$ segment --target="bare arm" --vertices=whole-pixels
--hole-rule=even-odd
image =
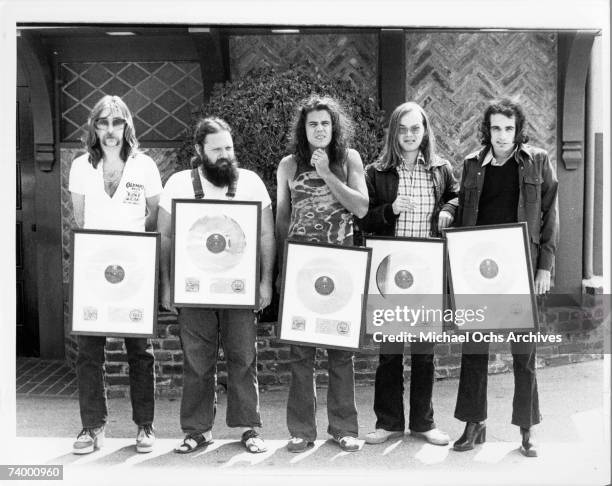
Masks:
[[[158,212],[158,205],[160,197],[159,194],[151,197],[146,198],[146,205],[147,213],[145,221],[145,231],[155,231],[157,226]]]
[[[271,205],[262,210],[262,221],[260,241],[261,251],[261,263],[260,267],[261,271],[260,288],[260,309],[263,309],[271,303],[272,295],[273,273],[276,249],[275,244],[273,216]]]
[[[73,213],[76,224],[78,228],[83,228],[84,224],[84,215],[85,199],[85,195],[71,192],[71,196],[73,209]]]
[[[276,240],[277,250],[276,254],[278,262],[279,274],[282,270],[285,240],[286,241],[290,223],[291,211],[291,199],[288,181],[293,177],[296,169],[296,165],[292,157],[290,156],[284,158],[280,163],[277,172],[277,193],[276,228]]]
[[[348,178],[348,183],[344,184],[329,168],[329,161],[326,153],[321,149],[317,149],[313,154],[311,161],[318,173],[323,179],[336,199],[349,211],[357,217],[362,218],[367,214],[369,201],[362,160],[360,156],[355,150],[349,149],[347,160]]]
[[[177,312],[175,307],[171,305],[170,278],[171,238],[171,216],[164,208],[160,208],[158,212],[157,224],[157,228],[161,235],[160,286],[160,300],[162,307],[175,313]]]

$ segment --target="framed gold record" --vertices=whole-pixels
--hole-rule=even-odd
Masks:
[[[259,274],[261,211],[261,203],[252,201],[175,199],[172,204],[172,235],[171,296],[173,305],[179,306],[218,308],[256,308],[259,297]]]
[[[131,232],[76,229],[73,233],[72,244],[71,289],[70,296],[71,334],[114,336],[119,337],[154,337],[157,319],[157,307],[158,257],[160,249],[160,233],[141,233]]]
[[[372,249],[372,262],[368,289],[366,334],[395,335],[402,333],[413,334],[416,340],[422,332],[434,332],[438,333],[443,331],[443,314],[445,306],[445,292],[446,273],[444,264],[445,240],[437,238],[409,238],[374,236],[365,236],[365,246]]]
[[[365,329],[365,312],[367,285],[370,269],[371,249],[359,247],[343,247],[332,245],[293,241],[289,239],[285,245],[285,251],[277,337],[280,342],[304,345],[357,351],[361,346]]]
[[[447,262],[450,278],[451,306],[455,315],[477,315],[478,319],[462,320],[461,326],[456,322],[458,331],[494,331],[499,332],[538,331],[538,316],[526,222],[519,223],[445,229],[444,233],[447,243]]]

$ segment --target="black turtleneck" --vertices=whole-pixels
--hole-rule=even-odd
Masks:
[[[517,222],[517,210],[519,198],[519,180],[516,160],[513,155],[503,166],[494,166],[489,163],[484,167],[485,173],[483,186],[481,196],[479,202],[479,208],[477,221],[476,225],[483,225],[513,223]]]

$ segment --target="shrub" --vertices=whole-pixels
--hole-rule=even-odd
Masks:
[[[383,139],[383,112],[373,97],[346,80],[332,79],[313,66],[295,66],[283,72],[277,72],[272,68],[261,68],[240,79],[217,86],[208,101],[199,110],[198,116],[218,116],[226,120],[232,128],[235,151],[241,167],[252,170],[260,176],[267,187],[275,208],[276,188],[276,169],[281,159],[288,154],[288,146],[291,124],[299,102],[311,94],[328,95],[339,99],[355,123],[355,137],[352,145],[361,155],[364,165],[374,161],[382,147]],[[190,159],[193,154],[191,131],[186,134],[185,141],[179,152],[179,161],[183,168],[188,168]]]
[[[328,95],[338,99],[355,122],[355,136],[351,146],[359,152],[365,165],[375,160],[382,148],[384,132],[384,114],[371,94],[366,93],[347,80],[332,79],[313,66],[297,66],[280,73],[271,68],[261,68],[251,73],[246,77],[216,87],[207,103],[202,106],[196,116],[217,116],[226,120],[232,128],[235,152],[241,167],[252,170],[262,178],[272,199],[274,209],[276,205],[276,170],[281,159],[290,152],[288,148],[291,126],[299,102],[311,94]],[[192,144],[193,126],[185,135],[185,140],[178,152],[178,163],[181,169],[190,168],[190,160],[194,153]],[[275,291],[273,301],[260,318],[264,322],[276,321],[277,317],[279,297]]]

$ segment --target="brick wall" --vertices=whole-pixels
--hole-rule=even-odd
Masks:
[[[541,329],[546,332],[563,334],[563,342],[559,344],[538,346],[537,357],[537,367],[554,366],[595,359],[601,359],[604,352],[604,334],[609,327],[609,308],[600,301],[592,300],[582,307],[573,306],[543,308],[540,314]],[[181,396],[183,358],[178,335],[179,329],[175,316],[161,313],[157,327],[157,337],[153,340],[157,389],[158,396],[175,398]],[[260,390],[285,389],[290,381],[289,345],[278,343],[274,337],[275,323],[260,323],[258,329],[258,371]],[[108,338],[106,354],[106,367],[109,396],[119,397],[128,396],[128,366],[122,339]],[[435,379],[457,378],[460,372],[461,344],[438,344],[435,349]],[[378,347],[370,342],[355,358],[355,376],[357,386],[373,386],[378,357]],[[490,348],[489,373],[512,372],[512,358],[509,344],[492,344]],[[322,349],[317,349],[316,360],[316,381],[319,386],[327,385],[326,352]],[[218,367],[219,384],[223,388],[227,377],[223,354],[221,349]],[[405,360],[405,377],[410,377],[410,357],[407,353]]]

